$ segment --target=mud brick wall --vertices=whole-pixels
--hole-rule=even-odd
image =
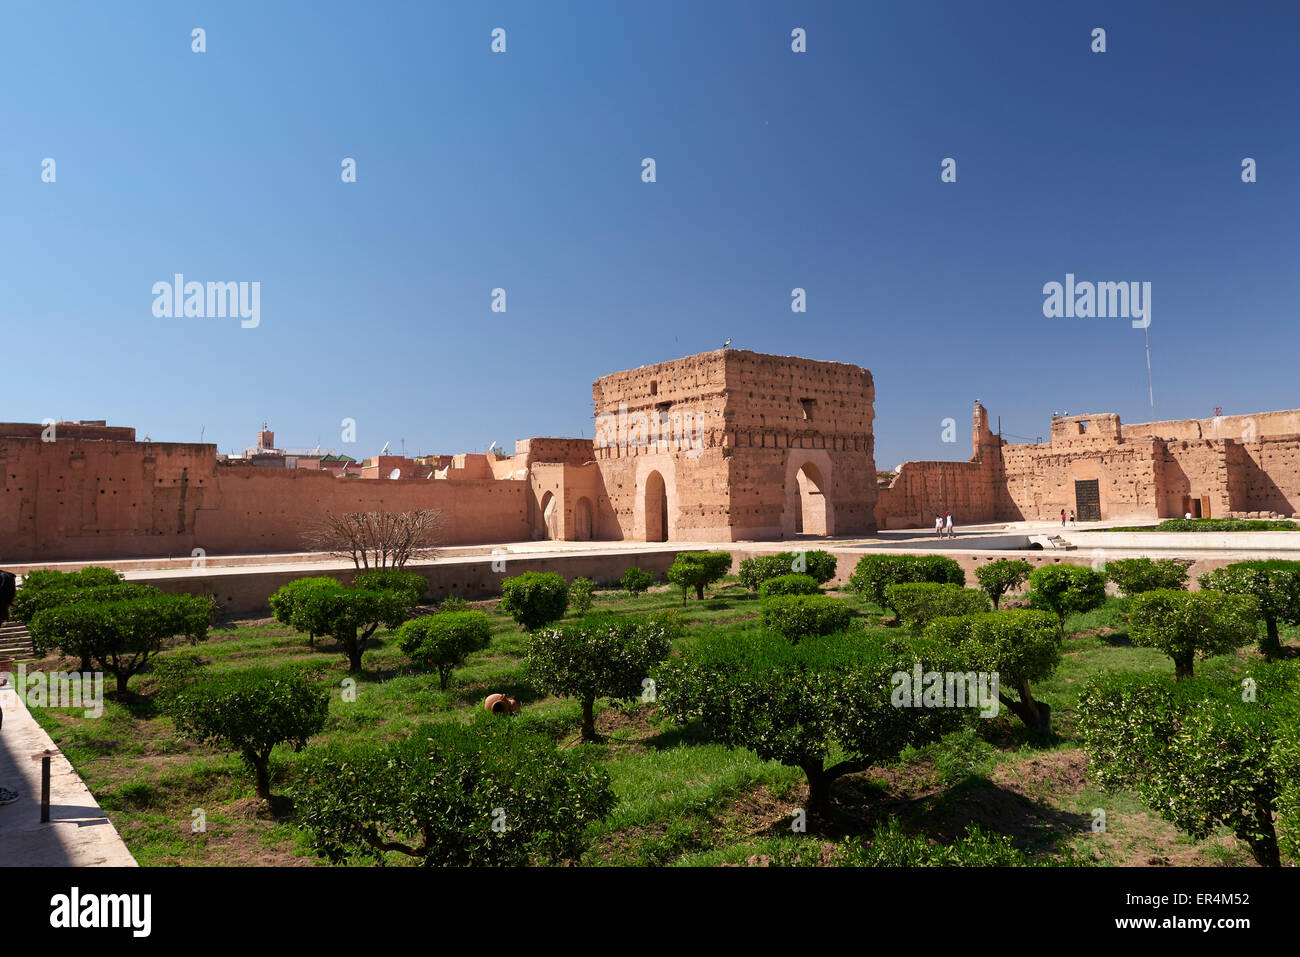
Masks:
[[[255,469],[218,465],[215,445],[67,439],[46,443],[36,438],[0,437],[0,562],[186,555],[198,546],[213,555],[302,550],[304,528],[327,511],[442,508],[447,545],[526,540],[530,537],[528,483],[520,481],[469,480],[458,481],[334,479],[329,473],[298,469]]]

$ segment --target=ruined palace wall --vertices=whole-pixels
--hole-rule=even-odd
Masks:
[[[935,517],[951,509],[956,524],[971,524],[994,521],[999,519],[993,467],[976,462],[910,461],[904,463],[889,487],[879,489],[876,516],[880,528],[932,527]]]
[[[530,466],[535,463],[560,463],[576,466],[580,466],[594,461],[593,441],[589,439],[537,437],[516,441],[515,457],[521,461],[519,467]]]
[[[326,473],[297,470],[218,470],[218,498],[196,513],[194,528],[195,544],[215,553],[302,550],[304,528],[325,513],[376,510],[401,511],[432,508],[442,510],[442,539],[445,544],[473,544],[529,540],[528,482],[466,479],[454,482],[418,479],[379,480],[336,479]]]
[[[218,466],[215,445],[62,439],[47,444],[35,438],[0,438],[0,561],[33,561],[189,554],[196,546],[214,554],[301,550],[303,527],[327,510],[443,508],[447,544],[528,540],[527,482],[334,479],[329,473],[302,470],[258,469]]]
[[[1185,496],[1189,496],[1199,501],[1204,497],[1210,498],[1209,517],[1224,517],[1235,508],[1229,482],[1229,461],[1225,443],[1221,441],[1191,440],[1171,441],[1158,443],[1161,473],[1158,517],[1183,518],[1186,508]]]
[[[912,461],[903,463],[889,486],[879,488],[875,513],[880,528],[932,527],[935,518],[951,510],[955,524],[973,524],[992,521],[1007,517],[1001,512],[1012,507],[1005,493],[1001,457],[1002,441],[989,430],[987,409],[976,400],[972,420],[972,458],[966,462],[938,461]]]
[[[1233,501],[1232,510],[1238,512],[1275,512],[1289,517],[1300,513],[1300,434],[1266,437],[1254,442],[1230,443],[1227,473]]]
[[[729,534],[728,494],[730,478],[724,448],[725,353],[718,351],[602,376],[592,384],[597,431],[593,452],[599,467],[606,497],[597,513],[599,538],[645,540],[645,482],[653,471],[663,477],[668,504],[670,540],[714,540]],[[682,509],[679,502],[690,502],[690,509]]]
[[[1158,439],[1139,438],[1120,445],[1072,444],[1064,448],[1042,445],[1006,445],[1002,450],[1007,494],[1016,517],[1031,520],[1059,518],[1060,510],[1076,508],[1074,481],[1097,479],[1102,518],[1142,514],[1156,516],[1162,501],[1163,471]]]
[[[1207,439],[1228,439],[1251,442],[1268,437],[1283,437],[1300,433],[1300,410],[1284,410],[1200,419],[1170,420],[1148,423],[1139,423],[1121,426],[1124,437],[1154,436],[1171,440],[1188,441]]]
[[[833,535],[865,534],[875,529],[876,488],[873,435],[874,383],[868,370],[848,364],[730,350],[721,353],[726,361],[725,447],[729,449],[730,519],[733,540],[793,536],[799,502],[797,475],[801,468],[822,488]]]
[[[178,553],[192,527],[194,509],[211,500],[215,492],[215,446],[206,444],[152,443],[71,438],[66,431],[51,444],[36,438],[0,437],[0,560],[42,560]],[[193,545],[184,544],[186,554]]]

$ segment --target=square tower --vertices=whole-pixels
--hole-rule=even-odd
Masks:
[[[604,376],[592,385],[596,417],[595,455],[621,538],[651,541],[724,541],[789,538],[799,535],[853,535],[873,532],[876,489],[872,428],[874,388],[870,372],[854,365],[725,349]]]

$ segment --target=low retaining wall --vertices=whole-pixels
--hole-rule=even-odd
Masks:
[[[671,565],[678,551],[622,551],[531,557],[524,555],[484,555],[408,564],[404,570],[421,574],[429,583],[429,595],[438,600],[453,595],[472,600],[499,596],[502,579],[526,572],[554,572],[566,578],[587,577],[599,583],[616,583],[627,569],[635,565],[661,578]],[[192,574],[142,572],[129,575],[129,580],[153,585],[166,592],[211,595],[219,602],[221,614],[235,616],[270,615],[268,597],[286,583],[304,577],[327,576],[349,585],[359,572],[352,568],[315,568],[307,566],[266,570],[253,567],[194,570]],[[685,548],[680,551],[700,551],[696,548]]]
[[[531,556],[526,554],[462,556],[408,565],[406,570],[422,574],[429,583],[429,594],[437,600],[452,595],[474,600],[499,596],[501,579],[528,571],[554,572],[566,578],[588,577],[602,584],[615,584],[629,567],[637,566],[662,579],[678,553],[705,550],[697,547],[665,551],[662,547],[652,550],[626,550]],[[268,569],[255,566],[127,573],[130,580],[150,583],[167,592],[212,595],[219,602],[222,614],[234,616],[269,615],[268,597],[286,583],[304,577],[329,576],[349,585],[357,573],[352,567],[304,566]],[[1059,552],[1034,550],[958,549],[947,539],[944,554],[958,562],[967,574],[967,586],[976,587],[975,567],[1006,557],[1027,560],[1034,568],[1061,562],[1089,566],[1105,558],[1141,557],[1142,549],[1108,548],[1102,554],[1095,548]],[[933,553],[941,543],[935,541],[934,547],[824,548],[838,558],[837,573],[831,585],[844,585],[864,554]],[[733,574],[745,558],[797,550],[793,542],[784,547],[717,546],[733,553]],[[1189,572],[1194,589],[1196,576],[1242,559],[1238,556],[1208,556],[1194,559]]]
[[[1059,534],[1069,542],[1080,548],[1130,549],[1187,552],[1214,550],[1281,552],[1300,552],[1300,531],[1214,532],[1119,532],[1063,530]]]

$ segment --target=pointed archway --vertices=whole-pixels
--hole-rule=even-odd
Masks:
[[[643,508],[643,526],[645,530],[645,542],[667,542],[669,527],[667,493],[664,479],[659,471],[655,470],[646,475]]]
[[[558,536],[558,503],[555,495],[547,490],[541,501],[543,524],[544,538],[548,540],[556,540]]]

